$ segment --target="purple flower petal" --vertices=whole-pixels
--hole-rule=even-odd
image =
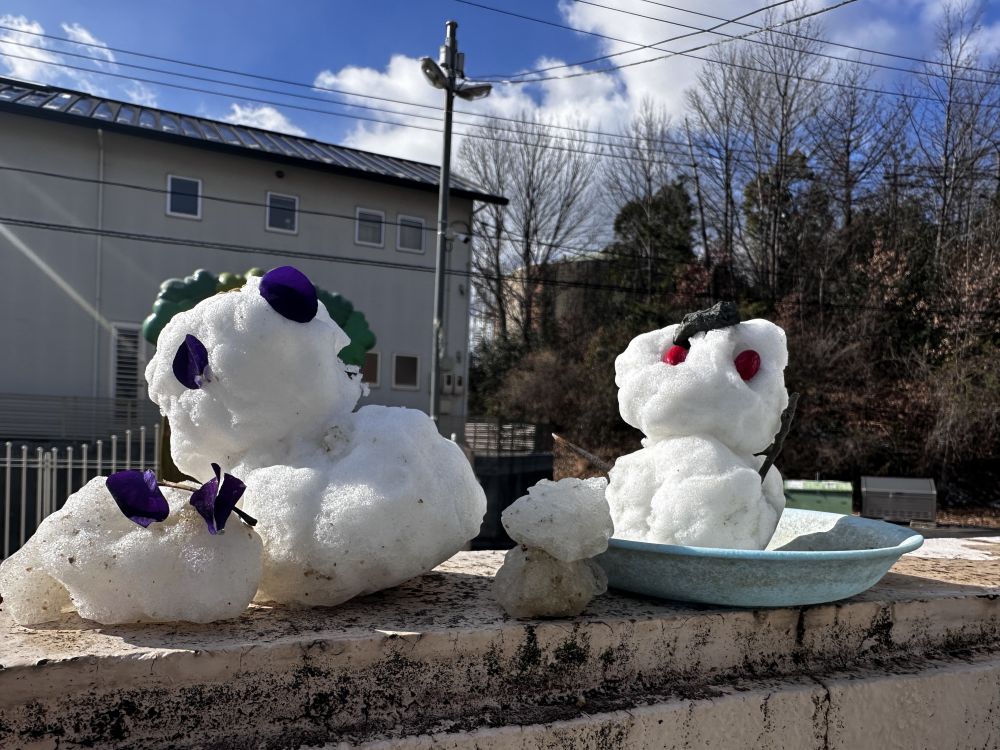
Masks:
[[[132,521],[145,528],[155,521],[159,522],[165,520],[169,513],[169,505],[158,487],[154,471],[125,470],[114,473],[107,478],[106,484],[121,512]]]
[[[201,388],[202,384],[211,380],[207,373],[208,363],[208,351],[201,341],[191,334],[187,334],[184,341],[178,349],[173,360],[172,369],[176,379],[189,389],[196,389]]]
[[[227,473],[222,477],[221,467],[213,462],[212,466],[215,476],[192,494],[190,502],[205,520],[210,534],[214,535],[224,530],[227,520],[245,491],[246,487],[242,481]],[[220,487],[220,477],[222,482]],[[245,514],[240,513],[241,517]]]
[[[284,266],[273,269],[262,277],[259,289],[261,295],[275,311],[286,318],[299,323],[309,322],[315,317],[318,307],[318,300],[315,287],[302,272],[291,266]]]
[[[215,503],[219,488],[221,469],[218,464],[211,464],[215,477],[204,484],[197,490],[193,492],[189,502],[205,520],[210,534],[214,535],[218,531],[215,519]]]
[[[230,514],[236,509],[236,505],[246,490],[246,485],[236,477],[226,473],[215,503],[215,520],[217,528],[223,530]]]

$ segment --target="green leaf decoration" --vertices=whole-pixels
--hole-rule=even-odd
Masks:
[[[142,327],[143,336],[151,343],[155,344],[161,331],[174,315],[192,308],[199,302],[215,294],[218,290],[218,277],[204,269],[199,269],[193,274],[182,279],[174,278],[168,279],[162,283],[151,313],[144,321]]]
[[[242,274],[223,272],[217,276],[201,268],[193,274],[182,279],[174,278],[168,279],[162,283],[151,313],[143,322],[142,331],[146,340],[155,345],[161,331],[175,314],[191,309],[199,302],[215,294],[241,288],[249,276],[264,276],[264,269],[254,267]],[[350,337],[351,343],[338,352],[339,358],[347,364],[362,366],[366,352],[374,347],[376,338],[362,313],[354,309],[353,304],[342,296],[317,287],[317,296],[326,308],[330,316]]]

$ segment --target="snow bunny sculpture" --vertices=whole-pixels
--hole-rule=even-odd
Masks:
[[[619,458],[610,472],[607,494],[617,537],[667,544],[740,549],[763,549],[771,538],[784,506],[783,484],[778,470],[769,465],[760,476],[766,450],[772,445],[789,402],[782,373],[788,362],[784,330],[761,318],[741,322],[734,303],[720,303],[711,309],[686,316],[683,322],[635,337],[614,364],[622,419],[645,433],[642,450]]]
[[[356,368],[348,368],[336,355],[350,340],[317,301],[314,285],[297,269],[281,266],[260,278],[250,277],[242,289],[217,295],[174,317],[159,336],[157,352],[145,371],[150,395],[170,421],[172,454],[178,469],[200,480],[210,459],[222,463],[247,484],[241,507],[260,521],[257,529],[264,542],[264,570],[257,599],[306,605],[334,605],[361,594],[382,590],[425,572],[460,550],[478,532],[486,504],[484,494],[459,446],[441,437],[432,421],[419,411],[371,405],[352,411],[364,391]]]

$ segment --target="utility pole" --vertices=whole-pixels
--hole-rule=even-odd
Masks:
[[[468,100],[483,98],[489,95],[492,87],[488,84],[477,84],[466,81],[464,74],[464,54],[459,52],[456,34],[458,23],[449,20],[446,24],[446,40],[440,51],[438,64],[428,57],[421,58],[421,68],[430,85],[445,91],[445,109],[443,135],[443,146],[439,184],[438,224],[436,240],[434,287],[434,310],[432,338],[430,386],[430,416],[437,424],[440,415],[441,361],[446,349],[444,321],[444,284],[445,258],[450,238],[448,230],[448,205],[450,189],[450,171],[453,104],[455,96]]]

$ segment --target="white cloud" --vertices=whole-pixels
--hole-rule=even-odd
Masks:
[[[7,27],[0,30],[0,62],[5,73],[12,77],[37,83],[66,86],[100,96],[109,95],[106,87],[100,82],[99,77],[74,67],[85,67],[89,62],[78,58],[67,58],[54,50],[52,42],[39,35],[45,33],[44,27],[37,21],[33,21],[24,16],[2,15],[0,19],[0,26]],[[62,24],[63,31],[75,42],[98,45],[94,47],[80,47],[82,53],[94,58],[95,51],[100,60],[95,60],[94,65],[99,68],[113,67],[114,56],[106,45],[80,24]]]
[[[240,124],[267,130],[275,131],[297,136],[307,136],[306,131],[296,125],[283,113],[271,105],[243,105],[236,103],[231,103],[229,112],[220,119],[235,124]]]
[[[155,91],[145,84],[139,81],[133,81],[124,90],[125,99],[135,104],[146,107],[158,107],[158,100]]]
[[[63,23],[61,27],[69,39],[80,44],[81,53],[93,57],[95,54],[110,63],[115,63],[115,56],[105,43],[97,38],[88,30],[80,24],[75,22],[71,24]],[[103,67],[100,62],[95,62],[99,67]]]
[[[344,140],[344,145],[430,163],[440,162],[442,145],[441,126],[444,102],[443,92],[429,85],[420,70],[419,59],[394,54],[384,70],[351,66],[336,72],[325,70],[317,75],[313,85],[341,101],[389,111],[355,110],[355,114],[383,122],[359,120]],[[457,154],[463,139],[462,133],[485,121],[477,114],[520,119],[525,112],[531,112],[543,121],[575,125],[583,124],[590,128],[615,128],[629,107],[612,76],[589,76],[585,78],[546,82],[529,86],[495,86],[489,98],[470,102],[461,101],[456,104],[453,154]],[[559,64],[557,60],[543,59],[539,65]],[[375,96],[394,101],[378,101],[368,96]],[[345,93],[333,94],[330,89]],[[497,126],[506,127],[502,120]]]

